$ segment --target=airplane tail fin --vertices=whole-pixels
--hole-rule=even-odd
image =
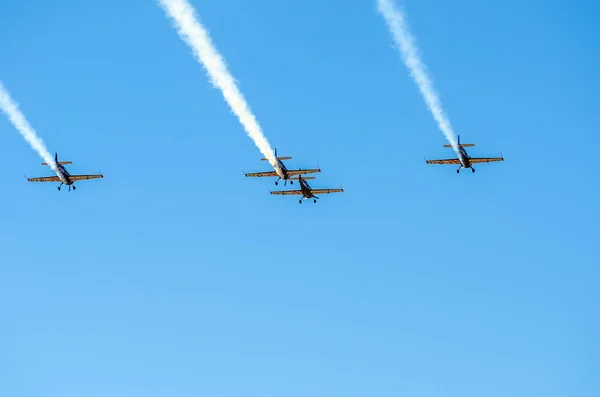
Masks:
[[[65,165],[72,164],[72,162],[70,161],[62,161],[55,163],[58,164]],[[41,165],[46,166],[50,165],[45,162],[44,162],[42,163],[41,164]]]
[[[290,156],[285,156],[283,157],[277,157],[278,160],[289,160],[293,158]],[[267,161],[267,158],[261,158],[261,161]]]
[[[55,163],[58,164],[65,165],[72,164],[72,162],[70,161],[58,161],[58,155],[59,154],[55,153]],[[47,166],[50,165],[45,162],[42,162],[44,163],[40,163],[44,166]]]
[[[275,157],[279,160],[289,160],[293,158],[289,156],[278,157],[277,154],[277,150],[275,147],[274,151]],[[261,161],[267,161],[267,158],[263,158],[265,157],[261,158]]]
[[[460,144],[460,142],[458,146],[463,147],[471,147],[476,145],[473,144],[468,144],[470,143],[464,144]],[[445,148],[450,148],[453,146],[449,144],[446,144],[442,146]]]
[[[476,146],[473,144],[461,144],[460,141],[460,135],[458,135],[457,138],[457,142],[459,147],[469,147]],[[453,146],[449,144],[446,144],[442,146],[446,148],[450,148]]]

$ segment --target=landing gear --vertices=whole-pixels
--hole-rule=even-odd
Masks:
[[[62,181],[61,183],[58,187],[59,192],[61,190],[61,186],[63,185]]]
[[[73,190],[76,190],[76,186],[74,184],[73,186]]]
[[[471,167],[472,173],[475,173],[475,169]]]
[[[290,180],[290,184],[293,185],[293,181]]]
[[[301,199],[300,199],[299,202],[301,205],[303,200]]]
[[[456,170],[457,175],[459,172],[460,172],[460,168]]]
[[[278,185],[278,181],[275,181],[275,185],[277,186]]]
[[[313,199],[314,203],[316,203],[318,201],[315,199]]]
[[[61,189],[61,187],[59,185],[57,189],[60,191]]]

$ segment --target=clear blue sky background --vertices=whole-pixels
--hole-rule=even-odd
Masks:
[[[274,180],[246,179],[241,172],[268,170],[260,154],[158,6],[151,0],[20,0],[0,5],[0,76],[51,151],[72,162],[73,173],[102,172],[106,179],[79,183],[77,192],[56,191],[56,184],[29,184],[22,176],[50,175],[46,167],[4,116],[0,117],[0,146],[3,156],[0,220],[0,396],[113,397],[488,396],[597,396],[600,385],[599,257],[598,121],[600,5],[593,1],[506,0],[501,2],[405,0],[410,25],[454,128],[477,156],[504,154],[506,162],[480,165],[475,172],[455,173],[455,166],[427,166],[422,159],[452,155],[401,61],[373,1],[309,0],[300,1],[192,0],[273,146],[292,157],[289,167],[322,167],[313,187],[344,187],[344,194],[324,196],[318,204],[268,194]]]

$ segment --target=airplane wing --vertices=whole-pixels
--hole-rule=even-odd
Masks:
[[[280,195],[303,195],[303,194],[302,190],[285,190],[283,191],[270,191],[271,194]]]
[[[288,169],[287,174],[291,176],[298,175],[314,173],[318,173],[322,171],[319,169],[307,169],[305,170],[289,170]]]
[[[501,157],[497,157],[495,158],[469,158],[469,161],[472,163],[478,163],[497,162],[505,160]]]
[[[92,174],[90,175],[70,175],[69,178],[73,181],[85,180],[94,179],[103,178],[103,175],[99,174]]]
[[[450,159],[430,160],[426,160],[426,163],[429,164],[460,164],[460,162],[458,158],[452,158],[454,159]]]
[[[270,172],[266,172],[248,173],[244,175],[247,177],[276,177],[279,175],[274,171],[268,171]]]
[[[29,182],[59,182],[61,181],[58,176],[50,176],[46,177],[41,177],[31,178],[27,178]]]
[[[328,194],[332,193],[343,192],[343,189],[339,188],[340,189],[312,189],[311,193],[315,195],[322,194]]]

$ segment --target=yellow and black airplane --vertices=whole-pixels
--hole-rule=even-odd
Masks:
[[[316,179],[313,177],[307,177],[303,178],[299,174],[297,178],[291,178],[299,180],[300,184],[300,189],[296,190],[270,191],[271,194],[276,195],[302,195],[302,197],[299,201],[300,205],[303,200],[313,198],[315,204],[319,198],[315,194],[328,194],[332,193],[343,192],[343,189],[312,189],[306,181],[308,179]]]
[[[279,178],[275,181],[275,185],[278,185],[278,181],[282,179],[284,180],[284,185],[287,185],[287,181],[290,180],[290,184],[294,184],[293,183],[291,176],[321,172],[320,168],[314,169],[308,169],[288,170],[286,166],[283,164],[282,160],[288,160],[293,157],[287,156],[281,157],[277,157],[277,149],[275,149],[275,156],[277,160],[278,164],[273,171],[262,172],[252,173],[245,173],[245,177],[277,177]],[[261,158],[262,161],[267,161],[267,158]]]
[[[92,179],[103,178],[102,174],[75,175],[71,175],[65,168],[64,165],[71,164],[73,163],[70,161],[58,161],[58,156],[55,152],[56,176],[41,177],[31,178],[27,178],[29,182],[61,182],[57,189],[60,190],[63,184],[69,186],[69,192],[71,189],[71,185],[75,191],[76,189],[74,182],[76,181]],[[48,166],[49,164],[44,161],[41,165]]]
[[[457,158],[434,160],[426,160],[426,164],[458,164],[459,168],[455,171],[459,173],[461,168],[470,168],[474,174],[475,170],[471,164],[504,161],[503,157],[470,157],[464,148],[469,147],[476,146],[473,144],[460,144],[460,135],[458,137],[459,154]],[[447,148],[452,148],[452,145],[447,144],[443,146]]]

